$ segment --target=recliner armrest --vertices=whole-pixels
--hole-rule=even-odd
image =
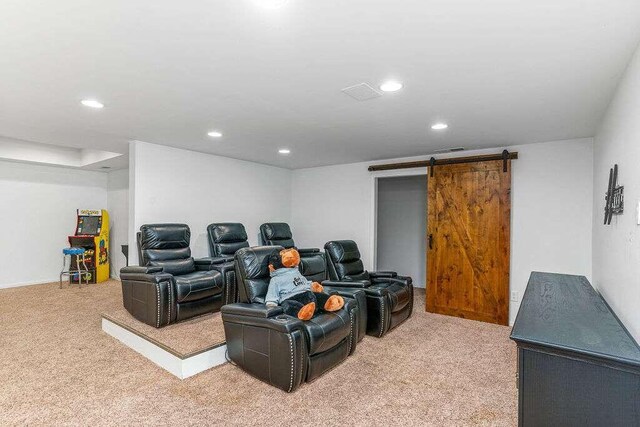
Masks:
[[[400,280],[404,282],[408,285],[413,283],[412,277],[408,276],[403,276],[399,275],[395,277],[396,280]]]
[[[217,265],[223,264],[229,262],[233,262],[233,257],[209,257],[205,258],[193,259],[197,270],[212,270]]]
[[[341,296],[350,298],[357,299],[357,295],[360,294],[365,295],[364,289],[339,287],[335,288],[332,287],[327,284],[327,286],[323,286],[324,290],[322,291],[329,294],[336,294]]]
[[[221,313],[263,318],[270,318],[279,315],[283,313],[283,308],[279,306],[272,307],[268,307],[264,304],[259,304],[255,303],[251,304],[243,303],[236,303],[234,304],[229,304],[222,307]]]
[[[369,272],[370,277],[375,278],[393,278],[397,277],[397,273],[392,271],[377,271],[373,272]]]
[[[228,357],[237,365],[259,379],[266,382],[287,392],[291,392],[298,388],[305,378],[308,361],[308,346],[302,321],[294,317],[282,314],[282,307],[267,308],[264,304],[235,303],[223,306],[221,311],[225,332]],[[256,356],[256,350],[261,353]]]
[[[358,325],[357,332],[357,342],[361,341],[364,337],[366,333],[367,319],[367,290],[363,289],[351,288],[324,286],[324,292],[331,294],[337,294],[347,299],[351,299],[357,302],[358,309],[357,316]]]
[[[321,283],[324,286],[338,287],[353,288],[366,288],[371,285],[371,282],[366,280],[350,281],[342,281],[326,280]]]
[[[372,283],[398,283],[407,286],[412,284],[412,281],[411,277],[397,276],[395,277],[380,277],[372,278]]]
[[[175,321],[177,313],[175,307],[176,298],[174,276],[163,271],[162,267],[131,266],[122,268],[120,274],[122,287],[123,303],[125,309],[137,319],[151,326],[158,328]]]
[[[163,272],[163,268],[159,266],[127,266],[120,269],[120,274],[153,274]]]
[[[299,248],[298,251],[301,256],[306,254],[310,254],[319,253],[321,249],[317,248]]]
[[[158,283],[166,281],[173,281],[174,279],[172,274],[164,272],[162,267],[156,266],[129,266],[121,269],[120,274],[120,278],[122,282],[139,282]]]
[[[223,276],[224,296],[224,304],[229,304],[237,301],[237,289],[235,271],[235,263],[233,257],[212,257],[195,260],[196,268],[199,271],[217,271]]]
[[[264,304],[233,303],[222,306],[221,311],[223,323],[232,323],[269,329],[281,333],[291,333],[296,330],[302,330],[304,324],[298,318],[283,314],[283,309],[280,307],[267,308]]]

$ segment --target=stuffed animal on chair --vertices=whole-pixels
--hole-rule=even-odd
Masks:
[[[321,283],[308,281],[299,271],[300,256],[296,248],[289,248],[273,254],[269,259],[270,281],[265,300],[267,307],[281,306],[286,314],[296,317],[304,321],[310,320],[318,311],[334,312],[340,310],[344,305],[344,299],[338,295],[331,295],[324,293]]]

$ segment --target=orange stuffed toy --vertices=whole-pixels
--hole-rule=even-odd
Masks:
[[[319,311],[333,312],[341,309],[344,305],[344,300],[341,296],[325,294],[321,283],[308,281],[299,271],[300,255],[295,248],[281,250],[279,253],[274,253],[269,260],[269,267],[271,278],[265,300],[266,306],[281,306],[285,313],[304,321],[309,320]]]

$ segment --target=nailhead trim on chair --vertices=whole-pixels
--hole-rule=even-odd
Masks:
[[[171,295],[172,293],[170,288],[170,284],[168,282],[167,286],[169,290],[168,295],[168,313],[167,326],[171,321],[171,303],[172,303],[171,299]]]
[[[157,301],[157,326],[155,327],[160,327],[160,292],[159,285],[160,284],[156,283]]]
[[[381,326],[380,333],[379,337],[382,337],[384,329],[385,320],[384,315],[385,311],[384,310],[384,299],[382,299],[381,304]]]
[[[231,282],[234,275],[234,271],[228,271],[226,272],[225,285],[225,300],[227,304],[229,304],[234,302],[229,299],[231,295],[229,293],[229,285]]]
[[[353,311],[350,311],[350,335],[348,351],[347,353],[350,354],[351,352],[352,343],[353,339],[354,332],[353,329]]]
[[[290,384],[288,392],[291,392],[293,386],[294,368],[294,357],[293,344],[291,334],[287,335],[289,342],[290,346],[291,358],[290,380]]]
[[[228,298],[228,289],[227,282],[227,278],[225,275],[225,278],[223,282],[224,290],[224,298],[225,304],[227,304],[229,303]]]
[[[304,362],[304,351],[301,351],[300,354],[300,376],[302,382],[303,380]]]

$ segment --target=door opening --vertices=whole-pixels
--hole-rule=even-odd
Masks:
[[[398,271],[398,274],[411,276],[415,287],[424,288],[426,283],[426,271],[424,257],[426,247],[427,187],[427,180],[425,174],[418,175],[378,178],[377,187],[377,220],[376,269],[381,271],[388,270]]]

